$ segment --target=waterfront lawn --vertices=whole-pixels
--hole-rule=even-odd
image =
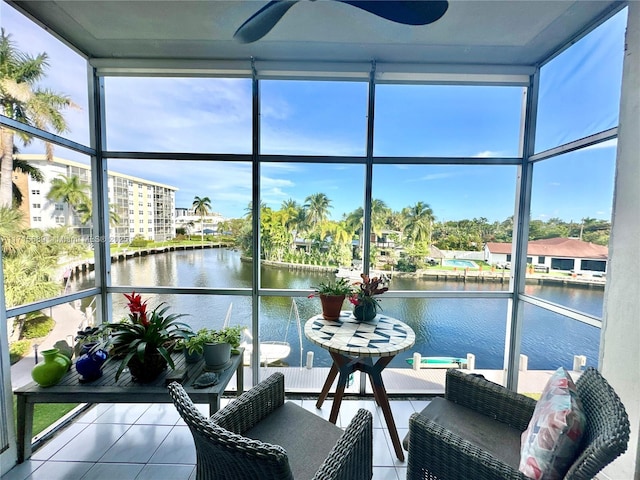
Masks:
[[[43,431],[79,405],[76,403],[50,404],[43,404],[34,404],[33,435],[34,437]],[[14,420],[17,420],[17,400],[15,394],[13,397],[13,404]]]

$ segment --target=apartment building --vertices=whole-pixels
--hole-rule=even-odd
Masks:
[[[175,197],[176,187],[112,171],[108,171],[108,195],[110,211],[115,213],[110,222],[110,240],[115,243],[127,243],[137,236],[141,236],[149,240],[162,241],[173,238],[175,234]],[[73,228],[81,236],[89,236],[93,234],[91,222],[83,222],[83,216],[65,202],[48,199],[53,178],[77,176],[80,182],[89,185],[91,181],[90,166],[79,162],[56,157],[51,162],[47,161],[44,155],[28,154],[20,154],[19,158],[42,170],[44,182],[38,182],[19,172],[14,172],[14,181],[22,193],[23,199],[20,208],[29,227],[43,229],[67,225]]]

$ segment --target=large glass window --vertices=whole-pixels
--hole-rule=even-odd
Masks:
[[[108,150],[172,152],[251,153],[251,81],[244,79],[159,78],[109,77],[105,79],[105,101]]]
[[[530,264],[527,272],[528,292],[562,305],[598,316],[602,315],[602,301],[607,267],[615,166],[615,147],[607,143],[579,150],[539,162],[534,165],[528,250],[529,257],[544,256],[543,263]],[[544,285],[544,288],[533,288],[532,285]],[[586,301],[584,294],[595,298]],[[564,285],[572,288],[557,288]],[[577,297],[585,300],[576,302]]]
[[[93,223],[91,215],[91,170],[88,158],[81,157],[81,161],[69,160],[72,152],[57,146],[53,161],[47,161],[45,154],[19,154],[14,161],[14,205],[18,208],[0,210],[2,217],[1,226],[6,302],[8,308],[54,297],[77,290],[76,281],[93,263]],[[95,285],[92,280],[85,284],[85,289]]]
[[[27,124],[41,128],[52,133],[56,133],[81,144],[89,145],[89,119],[87,85],[87,69],[86,60],[43,29],[8,5],[4,1],[0,5],[2,12],[0,16],[0,24],[9,38],[16,61],[24,54],[34,59],[43,53],[46,57],[46,62],[40,66],[43,75],[36,82],[29,84],[29,88],[35,95],[31,100],[44,99],[51,104],[49,99],[61,100],[54,108],[62,113],[65,126],[53,121],[52,117],[35,112],[43,112],[41,107],[35,110],[22,101],[23,111],[27,112]],[[37,140],[25,146],[16,136],[15,141],[21,153],[44,153],[43,143]],[[16,120],[20,120],[14,112],[3,111],[2,114]],[[8,75],[9,80],[20,80],[14,75]],[[57,105],[67,104],[60,109]],[[19,62],[25,62],[23,57]]]
[[[310,288],[314,279],[308,278],[318,267],[332,274],[338,266],[348,268],[356,261],[362,263],[362,206],[364,199],[364,169],[363,165],[287,163],[263,163],[261,169],[261,256],[267,263],[262,279],[262,286],[268,288]],[[270,270],[278,267],[274,262],[282,268],[301,267],[301,271],[296,270],[273,275]]]
[[[459,157],[515,157],[519,155],[521,114],[523,89],[518,87],[458,86],[430,85],[377,85],[376,90],[375,133],[374,154],[378,156],[436,156]]]
[[[240,246],[250,251],[251,239],[251,226],[249,218],[251,194],[251,165],[247,162],[170,161],[148,160],[123,160],[111,159],[109,163],[108,183],[111,254],[113,259],[112,285],[138,285],[223,288],[228,287],[245,287],[251,284],[251,264],[241,262]]]
[[[260,87],[261,107],[261,140],[261,154],[301,155],[361,156],[365,154],[366,138],[366,120],[367,84],[360,82],[279,81],[261,81]]]
[[[561,366],[569,370],[573,369],[575,357],[580,356],[586,357],[585,361],[579,360],[578,365],[598,366],[598,361],[600,338],[600,328],[583,323],[530,304],[525,304],[521,354],[527,356],[528,370],[555,370]],[[539,381],[528,386],[523,383],[525,378],[534,379],[536,377],[521,375],[519,390],[532,393],[541,391],[544,386],[546,380]]]
[[[372,248],[377,267],[402,272],[414,272],[434,282],[430,289],[439,290],[438,282],[466,282],[466,289],[507,289],[509,276],[504,274],[504,269],[494,267],[501,260],[485,246],[489,242],[510,243],[513,232],[512,220],[515,196],[516,166],[378,165],[374,167],[373,182],[374,211],[372,218],[375,241]]]
[[[624,50],[624,41],[627,13],[625,9],[590,33],[543,67],[540,74],[540,84],[535,149],[537,153],[617,126]]]

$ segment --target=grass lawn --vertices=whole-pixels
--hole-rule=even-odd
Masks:
[[[34,409],[33,436],[37,435],[79,405],[78,403],[65,403],[63,404],[35,404]],[[13,401],[14,419],[17,419],[17,400],[14,394]]]

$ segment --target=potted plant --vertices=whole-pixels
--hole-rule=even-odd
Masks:
[[[118,323],[105,323],[100,328],[100,332],[108,335],[107,345],[110,349],[110,355],[107,362],[116,358],[121,360],[120,364],[115,376],[117,382],[125,367],[129,367],[133,379],[144,384],[153,380],[168,366],[176,368],[170,354],[176,346],[178,341],[187,339],[193,332],[187,324],[176,321],[185,314],[167,314],[168,307],[162,302],[148,314],[147,309],[147,301],[142,302],[141,296],[133,291],[131,295],[124,294],[128,301],[129,316]]]
[[[204,346],[207,340],[208,329],[204,328],[182,340],[180,340],[179,345],[183,350],[185,355],[185,361],[188,363],[196,363],[202,359]]]
[[[371,278],[363,273],[360,275],[363,281],[354,282],[355,292],[349,298],[350,302],[354,305],[353,313],[355,318],[361,321],[372,321],[376,316],[378,311],[382,309],[375,295],[379,295],[387,291],[389,287],[385,286],[387,279],[383,277],[375,277]]]
[[[232,349],[237,350],[240,344],[242,331],[245,329],[241,326],[228,326],[218,330],[214,329],[201,329],[198,333],[198,335],[202,334],[203,341],[203,352],[206,368],[209,370],[218,370],[223,369],[230,359]]]
[[[308,296],[311,298],[317,295],[320,297],[323,317],[327,320],[336,320],[339,318],[342,305],[346,296],[352,294],[352,287],[346,278],[340,278],[324,282],[320,282],[314,289],[314,293]]]

